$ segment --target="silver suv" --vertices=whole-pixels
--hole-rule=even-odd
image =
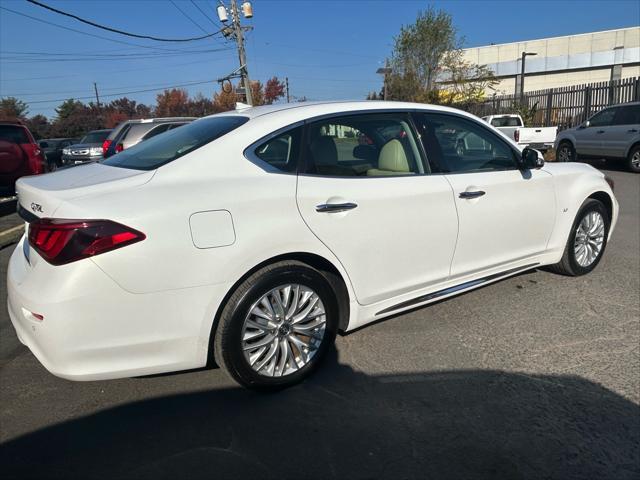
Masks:
[[[579,158],[602,158],[624,162],[627,169],[636,173],[640,173],[640,102],[621,104],[601,110],[579,126],[560,132],[556,138],[555,145],[558,161],[575,161]]]
[[[122,122],[115,127],[107,139],[103,149],[103,153],[105,158],[109,157],[138,143],[166,131],[186,124],[196,119],[196,117],[166,117],[164,118],[140,119],[129,120]]]

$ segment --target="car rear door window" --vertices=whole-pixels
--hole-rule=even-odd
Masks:
[[[169,131],[164,135],[157,136],[123,151],[103,161],[104,165],[141,170],[152,170],[177,159],[195,150],[232,131],[248,121],[248,117],[240,116],[225,115],[216,117],[209,117],[194,122],[181,128]]]
[[[336,117],[313,122],[308,125],[304,151],[305,166],[304,173],[312,175],[345,177],[362,176],[399,176],[421,174],[425,173],[425,168],[411,124],[407,113],[371,113]]]
[[[443,173],[458,173],[484,171],[517,169],[515,153],[510,145],[482,124],[456,115],[433,113],[416,113],[414,117],[432,171]]]
[[[640,124],[640,104],[636,105],[632,105],[622,106],[618,108],[614,120],[614,125],[629,125]]]
[[[302,127],[298,127],[276,135],[258,146],[254,151],[255,156],[279,171],[286,172],[295,172],[297,169],[297,162],[299,155],[300,143],[302,135]]]

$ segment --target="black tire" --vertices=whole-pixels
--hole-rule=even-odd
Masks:
[[[223,308],[213,341],[214,355],[217,365],[224,369],[235,381],[248,388],[258,390],[276,390],[292,386],[310,375],[319,365],[329,348],[334,342],[339,322],[338,302],[328,279],[319,271],[302,262],[294,261],[282,261],[265,267],[257,271],[240,284],[228,300]],[[280,377],[262,375],[252,369],[242,350],[242,328],[249,310],[264,294],[281,285],[295,283],[310,288],[320,297],[326,311],[326,320],[324,336],[315,354],[308,363],[293,373]]]
[[[635,145],[630,151],[626,161],[626,168],[630,171],[634,173],[640,173],[640,145]]]
[[[556,153],[556,157],[557,161],[562,162],[573,162],[577,161],[577,157],[575,149],[572,143],[568,141],[564,141],[560,143],[560,144]],[[561,161],[561,155],[563,159]]]
[[[587,199],[583,204],[577,214],[570,232],[561,261],[558,263],[549,267],[550,270],[556,273],[569,276],[580,276],[591,272],[599,263],[606,249],[610,223],[609,215],[603,203],[595,199]],[[581,266],[576,259],[574,244],[578,227],[586,215],[594,211],[600,213],[604,221],[604,237],[602,247],[597,258],[589,266]]]

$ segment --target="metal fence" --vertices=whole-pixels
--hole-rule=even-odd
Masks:
[[[557,126],[561,129],[572,127],[581,123],[598,111],[608,106],[634,101],[640,101],[640,77],[557,88],[544,90],[525,92],[523,104],[531,109],[535,108],[532,126]],[[515,108],[521,104],[519,95],[493,96],[481,103],[466,105],[461,107],[480,117],[493,114],[513,113]]]

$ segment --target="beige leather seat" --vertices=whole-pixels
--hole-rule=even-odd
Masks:
[[[397,139],[392,139],[384,145],[379,155],[378,164],[378,169],[371,169],[366,172],[368,176],[408,175],[414,173],[410,169],[404,148],[401,142]]]

